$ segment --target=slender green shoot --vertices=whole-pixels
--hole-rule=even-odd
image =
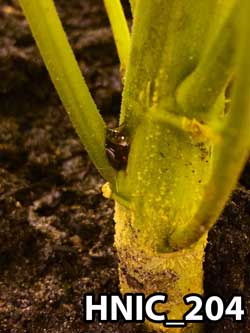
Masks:
[[[127,67],[129,56],[131,43],[131,39],[129,30],[128,26],[120,0],[104,0],[105,7],[110,21],[115,41],[120,61],[121,67],[121,72],[124,73]]]
[[[239,36],[239,54],[236,60],[236,70],[237,76],[236,84],[233,95],[231,108],[221,132],[221,139],[215,147],[216,152],[214,157],[212,173],[209,181],[207,185],[204,197],[196,214],[192,223],[186,228],[178,228],[171,238],[171,245],[174,247],[180,247],[188,246],[196,241],[207,231],[211,228],[218,218],[230,194],[234,188],[243,166],[249,156],[250,146],[249,123],[250,125],[250,60],[249,56],[250,52],[249,36],[250,32],[250,23],[249,19],[250,11],[250,4],[249,0],[243,0],[241,3],[241,30]]]
[[[52,80],[74,126],[91,159],[99,171],[105,179],[113,183],[115,178],[115,172],[108,162],[105,152],[105,124],[97,109],[86,84],[68,41],[55,7],[53,0],[20,0],[21,6],[30,25],[33,34]]]

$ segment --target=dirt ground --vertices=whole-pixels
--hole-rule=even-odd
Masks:
[[[99,333],[143,333],[144,327],[133,324],[87,324],[82,321],[81,298],[85,292],[118,292],[117,259],[113,243],[114,225],[113,218],[113,202],[103,198],[100,189],[104,181],[98,174],[80,143],[55,92],[16,0],[0,0],[0,7],[0,333],[80,332]],[[241,324],[226,320],[213,325],[207,324],[207,332],[214,333],[250,332],[250,165],[243,172],[239,187],[234,193],[220,220],[210,233],[204,266],[205,272],[205,295],[219,294],[227,299],[233,294],[244,294],[248,318]],[[107,18],[101,0],[55,0],[56,4],[84,75],[101,112],[108,123],[115,123],[119,112],[122,86],[119,71],[119,64]],[[124,1],[128,18],[130,18],[129,7]]]

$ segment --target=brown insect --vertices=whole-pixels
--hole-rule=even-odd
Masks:
[[[120,170],[125,170],[127,166],[129,150],[130,150],[130,145],[126,132],[124,125],[122,125],[118,127],[113,129],[107,128],[106,133],[106,137],[105,150],[109,161],[114,168],[119,171]]]

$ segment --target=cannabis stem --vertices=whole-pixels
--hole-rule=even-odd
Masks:
[[[247,0],[242,0],[240,8],[239,51],[236,60],[236,78],[235,87],[232,98],[232,104],[229,112],[221,129],[221,139],[214,148],[215,151],[210,179],[206,187],[204,197],[192,222],[185,228],[178,228],[171,238],[171,245],[174,247],[185,247],[195,242],[207,231],[211,228],[218,218],[230,194],[235,186],[242,168],[248,157],[250,149],[250,137],[249,133],[250,115],[250,60],[249,56],[250,52],[249,36],[250,32],[250,23],[249,19],[250,11],[250,2]]]
[[[115,172],[108,162],[105,152],[105,124],[97,109],[82,75],[66,36],[52,0],[19,0],[22,7],[47,68],[58,93],[79,136],[95,165],[104,178],[113,183],[115,178]]]
[[[124,73],[127,67],[130,49],[131,40],[127,22],[123,10],[120,0],[104,0],[104,2],[106,9],[111,25],[116,45],[118,52],[119,57],[121,66],[121,72]]]

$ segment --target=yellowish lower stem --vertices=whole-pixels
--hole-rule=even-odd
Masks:
[[[191,293],[203,294],[203,269],[204,249],[206,244],[207,234],[203,237],[191,248],[169,253],[154,253],[150,250],[142,248],[138,243],[136,231],[132,227],[131,220],[133,217],[133,212],[116,202],[115,214],[116,230],[115,243],[118,253],[120,265],[119,263],[120,286],[122,293],[143,293],[147,296],[157,292],[165,293],[169,296],[166,304],[157,305],[156,310],[160,312],[166,312],[169,320],[182,320],[183,316],[188,309],[183,300],[184,296]],[[184,328],[167,328],[160,324],[146,322],[147,327],[151,330],[155,330],[159,332],[178,333],[202,333],[202,325],[197,325],[191,324]]]

